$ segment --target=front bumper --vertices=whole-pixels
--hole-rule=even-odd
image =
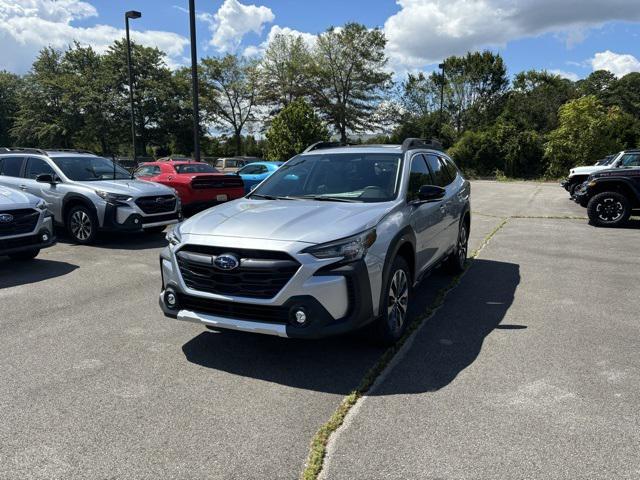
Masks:
[[[147,228],[151,228],[161,226],[166,226],[178,223],[182,220],[182,214],[179,208],[172,212],[153,215],[145,215],[130,207],[107,204],[105,208],[105,213],[101,229],[107,231],[121,231],[132,232],[141,231]]]
[[[304,277],[306,265],[302,265],[298,272],[273,299],[262,301],[246,298],[217,297],[203,292],[195,292],[185,287],[172,254],[167,249],[161,254],[162,288],[159,298],[160,308],[167,317],[183,321],[195,322],[211,327],[272,335],[291,338],[319,338],[341,334],[361,328],[373,319],[373,306],[368,269],[364,260],[342,265],[326,265],[314,271],[306,278],[294,278],[300,276]],[[169,291],[175,294],[178,304],[172,309],[167,303],[165,294]],[[295,313],[301,310],[306,314],[307,322],[303,325],[297,324]]]
[[[0,256],[9,255],[26,251],[34,250],[38,250],[56,245],[57,240],[53,230],[52,219],[50,216],[46,216],[39,224],[37,231],[30,234],[10,237],[0,237]]]

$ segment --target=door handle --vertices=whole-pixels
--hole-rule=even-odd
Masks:
[[[20,185],[19,189],[20,188],[22,190],[26,190],[27,188],[27,186],[25,185]]]
[[[443,215],[446,211],[446,208],[444,204],[440,206],[440,210],[442,214],[443,212]]]

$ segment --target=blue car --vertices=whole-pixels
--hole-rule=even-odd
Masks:
[[[251,189],[275,172],[284,162],[278,162],[266,161],[264,162],[254,162],[247,165],[238,171],[237,174],[241,176],[245,186],[245,193],[249,193]]]

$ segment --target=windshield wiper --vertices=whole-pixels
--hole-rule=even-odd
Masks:
[[[360,203],[360,200],[342,197],[329,196],[319,195],[306,195],[299,197],[296,197],[302,199],[307,199],[321,201],[333,201],[337,202],[356,203]]]
[[[298,198],[286,196],[275,196],[271,195],[255,194],[251,194],[249,198],[260,198],[268,200],[295,200]]]

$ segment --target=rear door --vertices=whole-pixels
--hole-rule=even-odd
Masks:
[[[416,246],[417,270],[419,275],[442,255],[445,243],[443,221],[442,202],[424,202],[419,200],[418,193],[421,186],[434,184],[434,180],[428,168],[423,154],[418,153],[412,156],[407,193],[407,201],[411,209],[410,218],[411,224],[416,234]]]
[[[434,180],[434,184],[445,189],[446,193],[440,204],[440,208],[442,215],[443,246],[444,252],[456,244],[458,234],[459,212],[458,214],[459,206],[458,190],[455,180],[457,179],[452,177],[448,170],[444,160],[437,155],[430,153],[426,155],[427,164]]]
[[[0,185],[17,189],[21,189],[22,180],[21,178],[25,156],[15,155],[17,156],[6,156],[0,157]]]

